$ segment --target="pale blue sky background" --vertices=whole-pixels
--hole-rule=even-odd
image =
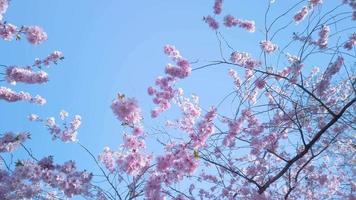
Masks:
[[[218,44],[215,35],[202,20],[202,17],[212,13],[213,0],[182,0],[178,1],[164,0],[64,0],[59,1],[51,0],[12,0],[4,19],[16,25],[39,25],[47,32],[49,39],[43,45],[31,46],[25,40],[12,42],[0,41],[0,64],[9,65],[23,65],[32,64],[34,59],[38,57],[43,58],[55,50],[64,52],[65,60],[47,70],[50,76],[50,83],[43,85],[27,85],[19,84],[15,87],[2,82],[1,84],[16,90],[24,90],[34,94],[39,94],[47,99],[48,103],[43,107],[26,103],[18,103],[10,104],[0,101],[0,132],[11,131],[30,131],[33,139],[27,143],[37,157],[54,155],[57,163],[74,158],[80,167],[93,171],[97,171],[91,158],[76,145],[52,141],[45,128],[40,124],[27,122],[26,118],[28,114],[35,113],[44,117],[57,116],[60,110],[65,109],[71,114],[81,114],[83,122],[78,135],[79,140],[96,155],[107,145],[114,149],[121,145],[122,127],[109,108],[118,91],[137,98],[144,110],[146,130],[161,124],[170,115],[164,115],[154,122],[149,119],[149,110],[154,106],[146,91],[147,87],[153,84],[156,77],[163,74],[165,64],[171,61],[162,53],[162,47],[166,44],[174,44],[189,61],[202,60],[216,60],[219,56]],[[268,1],[236,1],[230,0],[224,6],[224,13],[230,13],[240,18],[256,20],[257,32],[252,34],[237,28],[223,31],[226,37],[237,50],[251,52],[256,58],[261,54],[257,44],[264,37],[259,30],[263,28],[263,14]],[[195,72],[189,78],[178,83],[189,94],[194,92],[201,97],[202,106],[206,108],[219,102],[223,96],[233,89],[232,81],[227,75],[228,67]],[[286,8],[286,1],[276,1],[280,3],[273,6],[274,11]],[[282,34],[275,43],[283,42],[292,36]],[[149,151],[162,147],[150,145]]]

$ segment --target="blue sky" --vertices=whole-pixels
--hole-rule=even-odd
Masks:
[[[4,18],[11,23],[18,25],[39,25],[47,32],[49,39],[42,45],[32,46],[23,40],[10,42],[0,41],[0,64],[9,65],[23,65],[32,64],[34,59],[38,57],[43,58],[55,50],[63,51],[65,57],[63,61],[47,70],[50,76],[50,83],[43,85],[25,85],[19,84],[15,87],[2,82],[1,84],[17,90],[24,90],[34,94],[39,94],[47,99],[48,103],[44,106],[31,105],[27,103],[18,103],[10,104],[0,101],[0,132],[11,131],[30,131],[33,140],[25,144],[31,148],[37,157],[54,155],[57,162],[73,159],[77,161],[80,168],[97,171],[94,164],[88,155],[75,144],[64,144],[60,142],[53,142],[43,125],[27,122],[26,118],[29,113],[36,113],[43,117],[58,116],[59,110],[64,109],[71,114],[81,114],[83,122],[78,135],[79,140],[96,155],[107,145],[114,149],[121,145],[122,127],[109,108],[118,91],[137,98],[145,115],[146,130],[161,125],[170,115],[164,115],[155,121],[149,120],[149,110],[154,106],[146,91],[147,87],[153,84],[156,77],[163,74],[165,64],[170,60],[163,54],[162,47],[166,44],[173,44],[179,49],[182,55],[192,61],[216,60],[219,56],[219,49],[215,34],[202,22],[202,17],[212,13],[213,1],[199,0],[192,1],[188,0],[174,1],[147,0],[143,1],[137,0],[124,1],[120,0],[69,0],[55,1],[35,0],[27,1],[13,0]],[[257,44],[263,38],[263,34],[259,31],[262,27],[264,10],[268,1],[226,1],[223,12],[233,14],[240,18],[256,20],[257,32],[252,34],[239,29],[224,30],[224,34],[234,47],[239,50],[250,52],[257,57],[261,54]],[[227,75],[228,67],[194,72],[192,76],[180,82],[179,86],[185,88],[186,94],[195,93],[200,96],[203,108],[207,108],[219,102],[223,96],[233,89],[232,81]],[[286,8],[286,3],[282,1],[272,9]],[[162,148],[158,145],[150,145],[149,152]],[[291,35],[281,35],[277,41],[285,41]],[[231,53],[226,51],[227,56]]]

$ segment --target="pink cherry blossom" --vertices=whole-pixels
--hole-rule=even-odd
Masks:
[[[353,33],[348,39],[345,43],[344,46],[344,48],[348,50],[352,50],[352,49],[356,44],[356,33]]]
[[[0,21],[0,37],[5,40],[10,41],[16,36],[18,31],[17,32],[17,27],[11,24],[7,23],[5,24]]]
[[[17,134],[15,134],[11,132],[7,132],[2,136],[0,136],[0,151],[1,153],[6,152],[11,152],[17,149],[19,145],[25,141],[29,138],[29,134],[25,132]]]
[[[255,22],[251,20],[244,20],[238,19],[231,15],[226,15],[224,18],[224,25],[227,27],[239,26],[241,28],[245,29],[249,32],[255,32]]]
[[[35,26],[27,26],[29,27],[25,27],[24,30],[23,30],[26,36],[28,41],[32,44],[36,45],[40,44],[48,38],[46,33],[45,33],[41,27]]]
[[[112,110],[117,117],[120,121],[126,124],[135,124],[139,123],[142,118],[140,109],[137,102],[134,98],[125,98],[119,97],[113,101],[111,107]]]
[[[328,39],[330,30],[329,26],[323,26],[320,32],[319,33],[319,38],[317,42],[318,45],[320,49],[323,49],[327,47]]]
[[[219,28],[219,24],[214,18],[209,15],[209,16],[204,17],[203,20],[208,24],[211,29],[216,30]]]
[[[40,84],[44,83],[48,81],[48,75],[46,72],[42,71],[36,72],[34,71],[30,68],[23,68],[12,66],[13,67],[8,67],[6,70],[6,77],[5,77],[7,81],[8,82],[12,84],[16,84],[16,82],[21,82],[29,84]]]
[[[219,15],[221,13],[222,9],[223,0],[215,0],[214,7],[213,6],[214,12],[214,14]]]
[[[274,45],[271,41],[268,41],[264,40],[260,42],[260,46],[263,51],[269,54],[275,51],[278,47],[275,43]]]
[[[42,105],[46,103],[46,101],[45,99],[38,95],[34,97],[32,97],[29,93],[23,92],[16,92],[8,88],[4,87],[0,87],[0,99],[2,99],[9,102],[26,101],[31,102],[29,103],[34,103]]]
[[[301,22],[306,16],[308,14],[309,10],[307,6],[304,6],[301,10],[297,12],[297,13],[294,17],[294,21],[297,23]]]

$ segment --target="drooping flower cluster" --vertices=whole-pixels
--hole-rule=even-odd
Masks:
[[[215,0],[214,7],[213,5],[214,13],[214,14],[218,15],[221,14],[222,8],[223,0]]]
[[[330,30],[329,26],[326,26],[324,25],[319,33],[319,38],[317,42],[317,46],[318,45],[320,49],[323,49],[327,47],[328,39]]]
[[[118,94],[118,98],[113,101],[111,107],[112,110],[117,117],[122,123],[131,125],[139,123],[142,118],[140,109],[137,102],[134,98],[126,98],[119,95]]]
[[[238,19],[231,15],[228,15],[224,17],[224,25],[227,27],[239,26],[241,28],[245,29],[249,32],[255,32],[255,22],[253,21],[248,20],[244,20]]]
[[[36,45],[40,44],[46,40],[48,39],[47,35],[43,30],[41,27],[35,26],[28,26],[23,28],[23,32],[24,32],[28,41],[32,44]]]
[[[316,91],[319,96],[323,96],[327,88],[329,87],[331,79],[336,73],[338,73],[342,66],[344,62],[344,61],[343,57],[339,56],[334,63],[331,63],[325,71],[319,82],[316,87]]]
[[[15,134],[12,132],[8,132],[1,136],[0,139],[0,153],[9,152],[11,152],[17,149],[19,145],[25,141],[29,138],[29,134],[25,132],[19,133],[20,134]]]
[[[344,48],[348,50],[352,50],[352,49],[356,44],[356,33],[353,33],[345,43],[344,46]]]
[[[294,15],[294,20],[297,24],[304,20],[304,18],[309,14],[307,13],[311,12],[314,8],[315,7],[322,4],[324,2],[321,0],[310,0],[308,5],[303,7],[303,8]]]
[[[4,87],[0,87],[0,99],[4,100],[8,102],[29,101],[27,102],[43,105],[46,103],[46,100],[42,97],[38,95],[37,95],[33,97],[28,93],[26,92],[16,92],[11,90],[11,89]]]
[[[6,78],[5,76],[6,81],[10,83],[15,85],[18,81],[19,82],[30,84],[39,84],[46,83],[48,80],[48,74],[42,70],[38,72],[33,71],[32,69],[28,67],[24,68],[13,66],[6,68]]]
[[[171,45],[166,45],[164,48],[164,53],[170,57],[176,63],[177,67],[170,64],[166,65],[165,73],[168,75],[165,77],[158,77],[155,83],[158,89],[151,87],[148,88],[148,94],[154,97],[153,102],[159,106],[150,112],[153,118],[158,116],[158,115],[166,110],[170,107],[170,102],[174,97],[174,96],[180,92],[180,90],[174,88],[173,86],[175,82],[179,79],[183,79],[190,75],[191,71],[191,67],[188,61],[180,55],[179,51],[175,47]]]
[[[51,157],[46,157],[37,162],[26,160],[18,161],[15,169],[13,172],[2,170],[0,168],[0,199],[22,199],[43,198],[43,187],[51,188],[62,192],[66,197],[71,198],[76,195],[88,195],[91,187],[92,174],[85,171],[77,171],[74,161],[65,162],[63,165],[53,164],[53,157]]]
[[[204,22],[208,24],[211,29],[216,30],[219,28],[219,24],[212,16],[208,15],[209,16],[203,17]]]
[[[306,17],[309,12],[309,10],[307,6],[305,6],[299,11],[298,11],[294,17],[294,21],[297,23],[301,22]]]
[[[263,40],[260,42],[260,46],[263,51],[269,54],[275,51],[278,47],[277,45],[272,43],[271,41],[267,40]]]
[[[50,117],[44,122],[53,138],[53,140],[58,139],[59,139],[64,142],[76,142],[77,140],[77,131],[79,128],[82,122],[81,116],[77,115],[74,116],[70,123],[68,123],[65,121],[68,116],[67,112],[62,110],[59,115],[61,120],[64,121],[62,129],[56,122],[54,117]],[[44,120],[40,119],[37,115],[30,115],[29,118],[30,121],[37,121],[41,122]]]
[[[123,172],[131,176],[136,176],[141,174],[149,165],[151,160],[151,156],[144,153],[145,146],[143,129],[141,123],[142,118],[140,109],[136,100],[132,98],[125,98],[124,95],[119,95],[117,100],[114,100],[111,106],[114,113],[117,117],[122,123],[122,125],[127,125],[132,128],[132,134],[124,134],[123,139],[124,143],[121,147],[119,151],[112,151],[109,147],[105,147],[103,152],[98,156],[98,160],[112,173],[117,172],[121,173]]]
[[[6,11],[8,7],[8,0],[0,0],[0,21],[4,20],[3,19],[3,15]]]

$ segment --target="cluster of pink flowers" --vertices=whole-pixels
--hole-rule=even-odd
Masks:
[[[3,19],[3,15],[6,11],[8,7],[8,0],[0,0],[0,21],[4,20]]]
[[[24,27],[22,31],[24,32],[28,41],[32,44],[37,45],[42,43],[43,42],[48,38],[46,33],[45,33],[41,27],[35,26],[27,26],[29,27]]]
[[[112,173],[116,171],[121,173],[122,172],[129,174],[127,175],[135,176],[140,175],[149,165],[151,161],[151,156],[143,154],[143,150],[146,146],[142,137],[131,135],[124,135],[124,143],[122,147],[127,151],[112,151],[109,147],[105,147],[103,152],[98,156],[98,160]]]
[[[34,64],[32,65],[40,68],[43,64],[44,66],[48,66],[52,63],[57,64],[57,63],[59,60],[63,60],[64,58],[63,53],[59,51],[55,51],[52,53],[44,59],[40,60],[42,59],[36,58]]]
[[[296,15],[294,15],[294,21],[297,23],[301,22],[308,14],[308,13],[314,9],[314,7],[315,7],[323,3],[323,1],[321,0],[310,0],[308,5],[303,7],[301,10],[296,13]]]
[[[327,88],[329,87],[332,76],[339,72],[344,62],[344,61],[343,57],[339,56],[334,63],[331,63],[325,71],[319,82],[316,87],[316,91],[319,96],[323,96],[324,95]]]
[[[260,66],[260,62],[251,58],[251,57],[248,53],[244,52],[233,52],[230,57],[230,60],[235,64],[237,64],[248,69],[252,69],[256,67]]]
[[[155,82],[159,89],[156,89],[152,87],[148,87],[148,95],[154,96],[153,101],[156,104],[160,106],[152,110],[151,113],[151,117],[157,117],[161,113],[168,109],[170,106],[170,102],[174,97],[175,95],[179,93],[179,90],[173,87],[174,83],[179,79],[183,79],[190,75],[191,71],[191,67],[188,61],[180,55],[179,51],[175,47],[171,45],[166,45],[164,48],[164,53],[170,57],[176,63],[177,67],[173,66],[169,64],[166,66],[165,73],[168,75],[165,77],[158,77]]]
[[[166,151],[164,156],[157,157],[156,171],[151,174],[146,185],[145,190],[145,195],[147,199],[152,200],[161,200],[165,199],[161,192],[162,184],[168,185],[168,186],[179,181],[183,179],[184,176],[192,174],[198,166],[198,162],[191,151],[190,151],[185,144],[172,144],[166,146]]]
[[[142,117],[141,116],[141,111],[136,100],[132,98],[125,99],[123,95],[119,95],[117,100],[113,101],[111,107],[118,119],[121,121],[123,125],[129,125],[132,129],[132,134],[124,134],[123,139],[124,143],[122,146],[122,150],[118,151],[112,151],[109,147],[105,147],[103,152],[98,156],[99,161],[103,163],[108,170],[112,173],[116,171],[120,172],[124,172],[130,175],[134,176],[139,175],[143,171],[149,166],[151,160],[151,156],[144,153],[145,145],[143,131],[141,124]]]
[[[221,14],[222,8],[223,0],[215,0],[214,7],[213,5],[214,13],[214,14],[218,15]]]
[[[209,26],[211,29],[216,30],[219,28],[219,24],[212,16],[208,15],[209,16],[203,17],[204,22],[206,22]]]
[[[18,31],[17,32],[17,27],[11,24],[7,23],[2,23],[0,20],[0,37],[5,40],[10,41],[17,35]]]
[[[329,26],[326,26],[324,25],[319,33],[319,38],[317,42],[317,46],[318,45],[320,49],[323,49],[327,47],[328,39],[330,30]]]
[[[133,176],[141,174],[149,165],[151,160],[151,156],[147,155],[142,151],[145,147],[145,145],[144,140],[140,137],[135,136],[131,135],[125,135],[124,138],[124,143],[123,147],[128,150],[125,152],[117,152],[115,153],[115,157],[116,163],[119,168],[119,169],[128,174]]]
[[[112,110],[117,117],[122,123],[126,124],[131,125],[139,123],[142,118],[140,109],[137,102],[134,98],[126,98],[119,95],[118,94],[118,98],[113,101],[111,107]]]
[[[1,137],[0,138],[0,153],[7,152],[11,152],[17,149],[19,145],[25,141],[29,138],[29,134],[25,132],[19,133],[20,134],[15,134],[11,132],[7,132]]]
[[[224,17],[224,25],[227,27],[239,26],[241,28],[245,29],[249,32],[255,32],[255,22],[253,21],[248,20],[244,20],[238,19],[232,16],[232,15],[228,15]]]
[[[66,121],[63,124],[63,128],[60,127],[56,122],[54,117],[51,117],[46,120],[46,126],[47,126],[49,130],[51,135],[52,135],[54,140],[56,139],[60,139],[64,142],[76,142],[77,140],[77,131],[79,128],[82,122],[81,116],[77,115],[76,114],[68,125]],[[60,112],[60,117],[63,121],[67,118],[68,114],[67,112],[63,111]],[[30,116],[29,119],[31,121],[37,121],[41,121],[38,116],[34,116],[33,120]]]
[[[191,134],[190,137],[193,142],[193,148],[200,148],[204,146],[206,142],[206,141],[213,132],[214,130],[214,125],[213,121],[217,114],[217,109],[213,107],[214,108],[211,108],[209,112],[207,112],[205,116],[203,118],[197,125],[196,129],[196,134]]]
[[[301,22],[306,17],[309,12],[309,10],[307,6],[304,6],[301,10],[297,12],[297,13],[294,17],[294,21],[297,23]]]
[[[268,40],[264,40],[260,42],[260,46],[263,51],[269,54],[275,51],[275,49],[276,51],[278,47],[277,45],[272,43],[272,42]]]
[[[196,121],[199,117],[201,113],[201,109],[199,106],[199,100],[198,96],[192,95],[191,94],[191,98],[187,98],[183,97],[183,94],[179,94],[176,98],[176,102],[182,113],[182,118],[174,122],[172,121],[167,121],[167,126],[172,126],[181,130],[189,134],[193,134],[195,130],[194,131]]]
[[[2,99],[8,102],[26,101],[37,104],[42,105],[46,103],[46,100],[42,97],[38,95],[37,95],[33,97],[28,93],[24,92],[16,92],[11,90],[11,89],[4,87],[0,87],[0,99]]]
[[[88,195],[91,187],[92,174],[85,171],[76,171],[76,167],[74,161],[70,161],[66,162],[62,165],[54,164],[51,156],[44,158],[37,162],[26,160],[18,161],[14,171],[10,171],[0,170],[0,179],[2,184],[0,186],[0,199],[29,199],[36,198],[43,199],[43,194],[42,187],[46,186],[49,190],[49,188],[62,192],[67,198],[71,198],[75,195]]]
[[[8,82],[12,84],[16,84],[16,82],[21,82],[29,84],[40,84],[44,83],[48,81],[48,75],[46,72],[42,71],[36,72],[34,71],[30,68],[29,67],[23,68],[12,66],[13,67],[8,67],[6,70],[6,77],[5,77],[7,81]]]
[[[266,81],[262,78],[258,78],[257,80],[256,78],[255,85],[258,89],[264,89],[265,85],[266,85]]]
[[[356,44],[356,33],[353,33],[345,43],[344,46],[344,48],[348,50],[352,50],[352,49]]]
[[[187,77],[191,72],[191,68],[189,62],[181,56],[178,50],[176,50],[174,46],[170,45],[166,45],[164,48],[164,50],[165,54],[172,58],[176,63],[177,67],[174,66],[170,64],[167,65],[165,69],[165,73],[173,77],[179,78],[182,79]]]

